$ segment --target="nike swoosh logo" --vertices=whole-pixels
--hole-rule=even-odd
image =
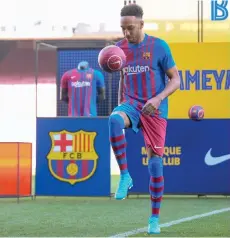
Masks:
[[[156,149],[161,149],[163,147],[155,146],[153,147]]]
[[[205,156],[205,163],[210,166],[216,165],[226,161],[229,160],[230,160],[230,154],[225,155],[217,157],[213,157],[211,154],[212,147],[207,153]]]
[[[121,62],[119,61],[115,61],[117,62],[112,62],[109,64],[121,64]]]

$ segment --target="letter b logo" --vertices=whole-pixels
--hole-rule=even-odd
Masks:
[[[229,14],[228,11],[227,7],[228,3],[228,0],[224,0],[220,1],[216,0],[211,0],[211,20],[214,21],[220,21],[225,20],[227,19]]]

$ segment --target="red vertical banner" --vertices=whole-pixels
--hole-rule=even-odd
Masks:
[[[4,197],[4,196],[8,197],[13,196],[11,197],[26,196],[31,196],[32,172],[32,143],[19,143],[15,142],[2,143],[1,141],[0,146],[0,197]]]

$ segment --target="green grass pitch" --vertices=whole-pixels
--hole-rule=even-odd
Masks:
[[[59,237],[99,237],[111,236],[147,226],[147,222],[150,210],[150,204],[148,196],[142,196],[138,198],[134,196],[122,201],[117,201],[112,198],[89,198],[37,197],[35,201],[30,198],[21,198],[18,205],[15,199],[0,199],[0,236],[8,236]],[[190,216],[204,213],[223,208],[230,207],[230,198],[222,197],[208,197],[198,198],[195,196],[165,196],[162,204],[161,215],[161,224]],[[162,233],[154,236],[169,237],[210,237],[219,236],[226,237],[230,236],[230,212],[223,213],[182,223],[168,227],[162,228]],[[117,177],[113,177],[112,190],[114,192],[117,182]],[[132,236],[148,236],[145,232]]]

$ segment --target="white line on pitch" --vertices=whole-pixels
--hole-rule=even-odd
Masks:
[[[159,226],[161,227],[168,227],[179,224],[185,222],[194,220],[202,218],[225,212],[230,211],[230,207],[226,208],[220,209],[219,210],[215,210],[210,212],[197,215],[191,216],[192,217],[187,217],[180,219],[168,222],[163,224]],[[116,234],[112,236],[110,236],[111,238],[114,237],[127,237],[133,235],[139,234],[140,233],[147,232],[147,227],[142,228],[136,229],[127,232]]]

